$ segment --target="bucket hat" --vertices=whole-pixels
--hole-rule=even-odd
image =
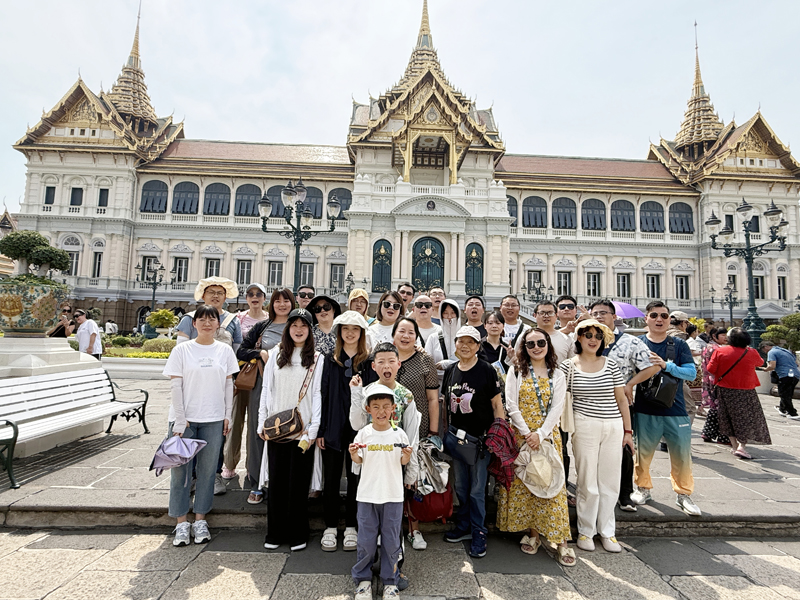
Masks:
[[[234,281],[221,277],[215,276],[202,279],[198,282],[194,292],[194,297],[196,301],[202,301],[205,290],[211,286],[219,286],[225,289],[227,299],[237,298],[239,294],[238,287]]]
[[[363,316],[359,312],[352,310],[345,311],[334,319],[331,332],[336,335],[340,325],[356,325],[367,331],[368,325]]]

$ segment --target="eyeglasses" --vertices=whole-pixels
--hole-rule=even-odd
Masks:
[[[305,299],[309,299],[313,298],[315,294],[312,292],[298,292],[298,297],[301,298]]]
[[[417,308],[421,308],[430,309],[432,306],[432,302],[415,302],[414,305]]]
[[[661,318],[665,320],[669,318],[669,313],[664,312],[664,313],[651,312],[649,315],[649,318],[654,319]]]
[[[206,290],[205,292],[204,290],[204,295],[208,295],[212,297],[222,297],[226,296],[226,291],[220,291]]]
[[[561,310],[572,310],[576,308],[576,305],[571,303],[563,303],[558,305],[558,309]]]
[[[604,338],[604,334],[602,333],[596,333],[586,332],[588,333],[584,333],[580,335],[584,337],[588,340],[595,339],[601,342]]]
[[[610,311],[598,311],[590,313],[592,314],[590,315],[595,318],[599,317],[603,317],[609,314],[611,314]]]
[[[521,306],[517,303],[504,303],[500,305],[505,308],[518,308]]]
[[[358,370],[353,368],[353,358],[349,357],[344,363],[345,368],[346,366],[345,375],[346,378],[352,378],[356,374],[358,374]]]
[[[260,292],[256,291],[258,292],[248,292],[247,295],[248,298],[263,298],[264,294]]]
[[[536,347],[543,348],[547,346],[547,341],[544,339],[540,339],[536,340],[530,340],[525,342],[526,349],[533,349]]]
[[[555,315],[555,311],[540,311],[536,313],[538,316],[547,317],[551,317]]]
[[[384,307],[383,308],[396,310],[400,310],[401,306],[402,306],[401,303],[393,303],[388,301],[384,301],[382,305]]]
[[[314,314],[319,314],[319,313],[324,311],[326,312],[331,310],[332,306],[328,303],[327,302],[325,303],[320,305],[320,304],[315,305],[311,310]]]

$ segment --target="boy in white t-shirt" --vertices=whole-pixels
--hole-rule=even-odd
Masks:
[[[398,562],[401,552],[401,539],[404,491],[402,465],[407,465],[413,455],[408,437],[403,430],[392,426],[391,420],[394,414],[395,404],[394,392],[386,386],[375,384],[367,388],[366,409],[373,421],[359,431],[349,449],[353,462],[362,466],[357,496],[358,508],[358,537],[357,562],[352,569],[352,577],[357,586],[355,600],[372,600],[372,565],[380,535],[381,539],[381,578],[384,584],[383,600],[398,598],[397,579],[399,572]]]

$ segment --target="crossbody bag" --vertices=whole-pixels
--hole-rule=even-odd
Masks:
[[[723,380],[725,376],[729,374],[744,357],[748,353],[748,348],[745,348],[743,354],[735,361],[731,367],[727,369],[719,379],[715,380],[711,393],[714,398],[718,400],[718,391],[719,383]]]
[[[263,431],[266,441],[275,442],[288,442],[299,438],[302,434],[304,430],[304,424],[299,408],[300,404],[305,396],[313,375],[316,365],[319,353],[315,351],[313,364],[308,368],[303,384],[300,389],[298,401],[294,408],[278,412],[267,416],[263,427]]]

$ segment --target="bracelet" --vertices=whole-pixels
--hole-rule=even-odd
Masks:
[[[633,435],[634,432],[631,430],[624,430],[625,435],[626,434],[630,433],[629,434]]]

